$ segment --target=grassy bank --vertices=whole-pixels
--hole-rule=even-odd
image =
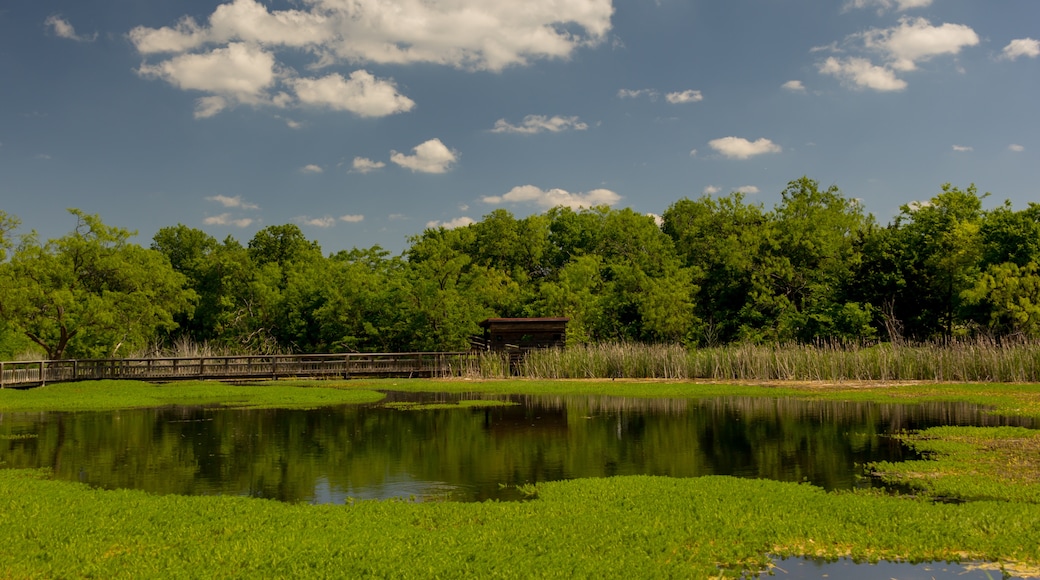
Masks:
[[[310,388],[301,388],[297,385],[272,383],[263,387],[232,385],[209,381],[188,382],[159,385],[137,381],[100,380],[71,383],[58,383],[28,390],[0,389],[0,411],[98,411],[122,409],[158,407],[170,405],[215,405],[237,407],[313,408],[338,404],[358,404],[378,401],[383,397],[380,393],[362,389],[335,389],[328,385],[317,384]]]
[[[780,380],[821,381],[901,381],[1040,382],[1040,342],[997,342],[978,340],[947,344],[904,345],[882,344],[867,347],[851,345],[731,345],[713,348],[687,349],[677,345],[604,344],[530,352],[518,369],[525,378],[657,378],[681,380],[698,379],[757,381]],[[471,368],[471,373],[489,378],[504,376],[503,365],[485,361]]]
[[[810,486],[719,477],[688,479],[626,477],[541,484],[531,489],[537,497],[529,502],[465,504],[453,503],[362,502],[341,506],[288,505],[270,501],[227,497],[150,496],[136,491],[98,491],[78,484],[44,480],[38,472],[0,471],[0,495],[6,507],[0,514],[0,575],[7,577],[301,577],[649,577],[731,577],[766,566],[768,554],[833,558],[846,556],[862,560],[985,560],[1025,572],[1040,566],[1040,505],[1005,502],[975,502],[958,506],[868,494],[826,493]]]

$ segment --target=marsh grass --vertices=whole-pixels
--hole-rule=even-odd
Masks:
[[[1040,562],[1040,505],[1010,502],[978,502],[950,505],[875,494],[826,492],[808,485],[719,477],[685,479],[636,476],[536,484],[529,501],[472,503],[383,501],[358,501],[343,505],[297,505],[239,497],[155,496],[136,491],[103,491],[72,482],[52,481],[37,471],[0,470],[0,543],[0,577],[382,577],[405,578],[462,577],[733,578],[768,567],[769,556],[911,561],[994,561],[1006,569],[1035,570]]]
[[[959,427],[950,426],[927,429],[921,432],[902,434],[899,438],[925,456],[924,460],[894,463],[878,462],[868,466],[869,470],[886,482],[908,485],[930,498],[972,501],[985,500],[1000,500],[1040,504],[1040,431],[1016,427]]]
[[[8,389],[0,390],[0,411],[97,411],[136,408],[160,407],[170,405],[208,405],[232,407],[276,408],[313,408],[332,405],[378,402],[384,395],[373,391],[358,389],[337,389],[317,384],[303,388],[297,384],[279,384],[275,382],[262,388],[207,381],[175,383],[167,385],[158,385],[137,381],[102,380],[52,384],[24,391]]]
[[[696,379],[763,381],[778,380],[819,381],[909,381],[1020,382],[1040,382],[1040,342],[1002,342],[980,339],[946,344],[931,343],[915,345],[887,343],[867,346],[826,343],[811,345],[761,345],[739,344],[710,348],[687,349],[679,345],[649,345],[630,343],[611,343],[535,351],[528,353],[519,368],[521,377],[542,379],[583,378],[655,378],[681,380]]]

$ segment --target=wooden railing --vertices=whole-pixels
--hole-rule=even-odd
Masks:
[[[21,362],[0,362],[0,388],[37,386],[55,382],[106,379],[124,379],[164,381],[214,379],[343,378],[358,376],[409,376],[422,377],[457,376],[465,373],[476,357],[473,352],[417,352],[413,353],[352,353],[329,355],[208,356],[198,357],[123,359],[53,360]]]

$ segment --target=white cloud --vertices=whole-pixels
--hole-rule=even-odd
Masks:
[[[467,226],[475,223],[473,219],[463,216],[445,222],[437,221],[428,221],[425,226],[428,229],[437,229],[442,227],[446,229],[454,229]]]
[[[752,194],[756,194],[760,192],[759,188],[755,186],[751,185],[747,185],[736,188],[735,191],[739,193],[751,195]]]
[[[927,19],[921,18],[912,19],[903,17],[898,26],[885,29],[873,29],[860,35],[866,48],[879,51],[887,57],[892,68],[902,71],[915,70],[917,61],[925,61],[935,56],[946,54],[957,55],[963,47],[979,45],[980,39],[972,28],[965,25],[946,23],[934,27]]]
[[[660,94],[655,90],[651,89],[639,89],[635,90],[625,89],[620,89],[617,94],[618,98],[625,99],[632,98],[647,97],[654,101]]]
[[[713,195],[721,191],[721,188],[713,185],[707,185],[703,190],[703,195]]]
[[[323,172],[322,167],[314,164],[307,164],[299,170],[304,173],[310,173],[319,174]]]
[[[927,19],[903,17],[896,26],[882,29],[872,29],[846,37],[843,49],[836,44],[814,48],[813,52],[821,51],[840,52],[851,50],[879,55],[884,62],[877,64],[865,56],[829,57],[817,66],[819,73],[836,77],[848,86],[855,88],[867,88],[879,91],[898,91],[906,88],[907,82],[897,76],[897,71],[904,72],[916,70],[919,63],[941,55],[958,55],[963,48],[977,45],[981,42],[974,30],[966,25],[945,23],[934,27]]]
[[[1040,40],[1029,38],[1013,39],[1002,51],[1002,57],[1008,60],[1014,60],[1021,57],[1037,58],[1040,54]]]
[[[393,81],[379,80],[366,70],[357,70],[350,74],[349,80],[337,73],[316,79],[297,78],[289,81],[289,85],[293,88],[300,102],[307,105],[322,106],[335,110],[348,111],[363,117],[380,117],[412,110],[415,105],[414,101],[398,93]]]
[[[932,0],[852,0],[845,5],[845,9],[860,8],[877,7],[879,13],[894,8],[898,11],[904,11],[910,9],[927,7],[932,4]]]
[[[585,193],[571,193],[561,189],[544,190],[532,185],[516,186],[505,194],[500,196],[487,196],[482,198],[483,203],[494,204],[510,203],[517,204],[530,204],[547,209],[559,206],[569,207],[573,209],[603,205],[612,206],[620,201],[621,196],[609,189],[595,189]]]
[[[352,164],[352,171],[355,172],[364,174],[374,170],[383,168],[386,164],[381,161],[374,161],[370,159],[362,157],[354,157]]]
[[[293,220],[304,225],[319,228],[329,228],[335,225],[336,219],[330,216],[327,216],[312,218],[305,216],[300,216]]]
[[[224,213],[219,215],[207,217],[202,221],[206,225],[217,225],[226,226],[228,225],[243,228],[247,227],[255,221],[250,218],[232,218],[231,214],[227,213]]]
[[[433,173],[446,173],[457,160],[457,153],[444,145],[440,140],[435,138],[427,141],[413,148],[414,155],[407,155],[392,150],[390,160],[397,165],[410,169],[414,172]]]
[[[56,15],[51,15],[45,20],[44,24],[51,29],[52,33],[59,37],[80,42],[91,42],[95,41],[97,37],[97,33],[90,35],[83,35],[77,34],[73,26],[66,20]]]
[[[654,222],[659,228],[663,226],[664,222],[663,217],[657,214],[651,213],[646,213],[647,216],[654,220]]]
[[[973,151],[973,147],[969,146],[953,145],[952,147],[953,151],[958,152],[969,152]]]
[[[195,119],[208,118],[214,116],[230,106],[228,100],[220,96],[208,96],[196,99],[196,104],[194,114]]]
[[[801,80],[790,80],[782,84],[780,88],[793,92],[806,92],[806,89]]]
[[[1017,144],[1012,144],[1008,146],[1008,150],[1009,150],[1013,152],[1023,152],[1025,149],[1025,147],[1021,145]]]
[[[187,16],[173,26],[155,29],[139,26],[130,31],[129,38],[141,54],[177,53],[196,49],[208,44],[222,45],[238,41],[260,44],[273,49],[297,48],[315,56],[319,66],[349,62],[370,62],[386,64],[434,63],[469,69],[499,70],[512,65],[523,65],[535,59],[568,58],[577,48],[601,43],[611,28],[612,0],[527,0],[523,3],[476,0],[454,0],[450,2],[362,0],[305,0],[302,10],[270,10],[257,0],[234,0],[217,7],[204,26]]]
[[[782,147],[765,138],[761,138],[753,142],[743,138],[730,136],[709,141],[709,145],[724,156],[733,159],[747,159],[753,156],[770,153],[778,153],[782,151]]]
[[[672,104],[680,104],[700,102],[704,99],[701,91],[697,90],[684,90],[686,91],[666,93],[665,97],[668,102]]]
[[[224,48],[219,48],[204,54],[184,54],[154,65],[142,64],[137,72],[142,76],[162,79],[183,90],[193,90],[214,93],[217,97],[204,97],[197,102],[196,117],[212,116],[224,108],[235,103],[259,104],[273,99],[265,94],[267,89],[273,86],[276,80],[275,59],[271,54],[256,46],[239,43],[233,43]]]
[[[491,131],[495,133],[508,133],[535,134],[545,132],[560,132],[568,130],[575,130],[582,131],[588,128],[587,124],[580,121],[577,116],[566,117],[558,116],[549,117],[542,115],[526,115],[520,125],[512,125],[504,119],[499,119]]]
[[[343,215],[338,218],[340,222],[341,221],[347,223],[358,223],[364,221],[364,215],[359,214],[347,215]]]
[[[907,85],[906,81],[898,78],[892,70],[872,64],[868,59],[853,57],[845,59],[838,59],[834,57],[830,57],[817,67],[820,73],[836,77],[846,84],[858,88],[868,88],[880,91],[899,91],[905,89]]]
[[[408,219],[406,215],[404,214],[398,213],[388,214],[388,219],[391,221],[396,221]]]
[[[222,195],[215,195],[217,196],[206,197],[206,201],[212,201],[218,203],[227,208],[238,208],[244,210],[258,210],[259,206],[253,203],[244,201],[240,196],[231,197]]]
[[[689,153],[690,158],[698,156],[697,155],[698,151],[697,149],[692,149]]]

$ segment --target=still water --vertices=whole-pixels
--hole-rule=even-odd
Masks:
[[[0,468],[51,468],[56,477],[105,488],[134,488],[154,493],[247,495],[291,502],[342,503],[350,499],[399,497],[432,500],[476,501],[520,498],[516,485],[554,480],[636,474],[690,477],[712,474],[806,482],[828,489],[848,489],[876,484],[862,475],[864,462],[909,460],[913,454],[887,434],[940,425],[1034,425],[1033,421],[989,416],[976,406],[960,404],[887,405],[752,398],[680,399],[636,399],[612,397],[508,396],[390,393],[382,403],[307,410],[263,410],[181,407],[95,413],[0,414]],[[446,403],[485,398],[508,402],[510,406],[440,409],[410,408],[399,403]]]

